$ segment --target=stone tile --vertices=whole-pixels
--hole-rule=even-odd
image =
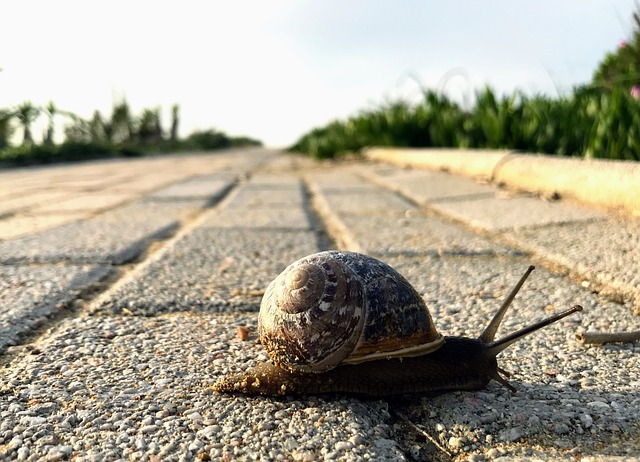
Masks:
[[[45,205],[31,209],[32,213],[55,213],[74,212],[89,211],[96,212],[114,207],[132,199],[132,194],[85,193],[79,193],[70,198],[55,201]]]
[[[150,195],[149,198],[154,199],[182,199],[207,198],[216,201],[226,193],[233,185],[233,178],[223,178],[217,173],[212,175],[200,176],[186,180],[173,184]]]
[[[74,300],[81,291],[95,284],[110,273],[110,268],[103,266],[44,266],[24,267],[4,266],[0,265],[0,304],[2,308],[0,312],[0,351],[13,344],[22,336],[51,316],[61,311],[66,305]]]
[[[257,208],[253,209],[244,207],[240,208],[230,207],[219,211],[215,214],[208,217],[203,224],[204,227],[237,228],[260,229],[275,229],[308,230],[312,229],[311,221],[307,212],[300,207],[296,208],[289,208]]]
[[[112,186],[124,182],[134,181],[134,178],[130,172],[105,172],[107,171],[81,175],[75,174],[67,174],[51,178],[46,187],[70,190],[91,191],[108,189]]]
[[[310,181],[310,187],[314,194],[314,203],[334,238],[346,249],[379,255],[404,253],[421,255],[432,254],[454,254],[458,255],[477,254],[487,255],[500,254],[518,254],[508,248],[471,233],[460,226],[439,218],[428,212],[422,210],[400,196],[379,186],[374,186],[356,178],[351,184],[359,184],[358,189],[329,186],[324,177],[314,175]]]
[[[423,204],[433,202],[486,197],[494,197],[498,190],[492,186],[475,182],[469,179],[441,172],[418,170],[408,170],[391,167],[363,166],[362,171],[367,177],[386,187],[399,192],[418,203]]]
[[[531,263],[527,257],[496,256],[415,256],[403,254],[399,255],[385,255],[379,257],[405,277],[424,299],[440,332],[444,335],[478,336]],[[501,337],[545,317],[551,312],[558,312],[578,304],[584,307],[584,311],[543,331],[561,334],[555,340],[558,345],[571,341],[570,348],[579,348],[572,339],[577,327],[599,330],[605,326],[613,330],[640,330],[640,317],[630,316],[628,308],[604,299],[581,285],[538,266],[523,285],[504,320],[496,338]],[[545,335],[533,334],[532,338],[542,345],[545,340]]]
[[[159,188],[164,187],[173,182],[183,180],[184,174],[162,172],[160,173],[142,173],[136,176],[132,180],[111,185],[106,190],[110,192],[129,192],[142,194],[148,192],[153,191]]]
[[[363,189],[358,191],[348,190],[340,192],[334,191],[325,192],[324,198],[333,212],[342,215],[355,215],[378,216],[403,214],[415,210],[415,206],[405,199],[394,193],[381,189]]]
[[[87,217],[86,213],[79,212],[76,213],[33,215],[24,214],[22,215],[16,215],[0,218],[0,240],[7,240],[38,232],[64,224],[79,220]]]
[[[311,218],[308,212],[303,188],[299,180],[273,186],[266,183],[255,183],[251,181],[232,194],[224,206],[209,216],[202,225],[206,227],[241,228],[267,229],[271,228],[278,229],[307,230],[312,228]]]
[[[380,255],[406,254],[417,255],[521,255],[521,253],[472,233],[457,225],[437,217],[428,215],[414,210],[408,213],[383,216],[361,216],[345,214],[335,217],[342,223],[343,233],[347,235],[346,241],[356,246],[352,249],[365,253]]]
[[[41,206],[52,203],[56,204],[69,198],[73,198],[74,194],[67,191],[52,191],[32,190],[30,191],[26,191],[22,194],[3,199],[0,202],[0,216],[11,213],[14,213],[26,209]]]
[[[325,172],[314,172],[304,175],[314,187],[327,194],[334,192],[339,192],[365,190],[371,190],[374,186],[369,182],[359,177],[356,170],[348,168],[338,168]]]
[[[168,248],[158,253],[137,273],[133,274],[97,302],[94,312],[119,313],[125,312],[140,315],[153,315],[164,312],[197,310],[216,311],[257,310],[264,290],[270,281],[292,262],[306,255],[319,250],[315,234],[309,231],[295,231],[201,228],[193,231]]]
[[[37,262],[108,262],[119,264],[131,260],[141,253],[152,240],[170,235],[176,228],[180,219],[193,212],[200,205],[187,202],[176,204],[150,204],[143,201],[123,208],[111,211],[92,219],[76,223],[71,223],[24,237],[0,243],[0,262],[8,263],[24,261]]]
[[[446,202],[430,202],[430,207],[439,212],[454,219],[459,220],[473,227],[487,231],[500,231],[510,229],[517,229],[535,226],[538,227],[553,224],[573,222],[583,222],[604,217],[604,214],[592,209],[562,202],[546,202],[536,198],[528,197],[495,197]]]
[[[620,293],[626,301],[632,300],[640,309],[640,222],[629,219],[610,217],[606,219],[553,225],[518,230],[506,233],[505,237],[519,247],[569,270],[572,274],[588,281],[595,289],[609,293]]]
[[[300,185],[292,186],[282,187],[278,186],[277,189],[263,188],[252,186],[248,186],[240,190],[229,203],[229,208],[245,208],[250,209],[276,207],[290,207],[298,208],[307,201],[303,190]]]
[[[254,187],[262,188],[267,187],[272,190],[275,190],[281,188],[298,188],[300,185],[300,180],[296,175],[276,173],[271,172],[267,173],[263,172],[257,172],[252,175],[249,182],[247,184],[248,187]]]

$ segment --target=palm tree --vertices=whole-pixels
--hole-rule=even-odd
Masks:
[[[33,144],[33,138],[31,132],[31,125],[38,116],[40,112],[40,109],[32,104],[30,101],[26,101],[17,107],[14,113],[23,127],[23,144]]]
[[[111,117],[112,141],[116,143],[120,143],[132,141],[134,137],[134,132],[133,121],[129,107],[127,102],[125,100],[115,105]]]
[[[99,142],[104,141],[111,142],[111,124],[104,122],[100,113],[98,110],[95,110],[92,118],[89,122],[89,129],[91,140],[95,142]]]
[[[0,149],[1,149],[9,145],[9,140],[13,133],[13,127],[11,121],[13,115],[9,110],[0,109]]]
[[[154,108],[152,109],[144,109],[138,123],[138,131],[139,141],[143,143],[152,142],[159,142],[162,138],[162,131],[160,123],[160,108]]]
[[[170,141],[176,141],[178,136],[179,114],[179,104],[174,104],[171,108],[172,120],[170,134]]]
[[[54,121],[55,117],[59,112],[56,106],[52,100],[41,110],[47,115],[48,119],[48,125],[45,136],[43,142],[47,145],[53,145],[54,129]]]

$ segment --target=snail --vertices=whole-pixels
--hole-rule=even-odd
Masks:
[[[338,393],[376,397],[404,394],[482,389],[493,379],[515,393],[515,388],[505,379],[510,375],[498,366],[496,356],[507,347],[530,333],[581,310],[579,304],[494,342],[494,337],[508,307],[534,267],[530,266],[503,303],[479,338],[444,337],[436,331],[432,318],[422,298],[403,276],[388,265],[372,257],[357,253],[333,250],[312,254],[289,265],[268,287],[262,299],[258,320],[259,337],[271,360],[243,372],[222,377],[214,385],[214,390],[220,392],[272,395]]]

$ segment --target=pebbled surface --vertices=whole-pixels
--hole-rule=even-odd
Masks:
[[[389,167],[362,162],[324,163],[260,149],[0,171],[0,200],[8,203],[0,223],[0,460],[447,460],[637,460],[640,456],[640,344],[585,346],[574,341],[577,331],[640,331],[637,315],[640,259],[635,257],[640,233],[637,218],[610,215],[563,202],[550,203],[443,173]],[[537,265],[504,319],[498,338],[579,302],[585,310],[525,338],[499,355],[499,365],[510,372],[515,395],[494,381],[480,391],[370,399],[334,394],[269,398],[215,393],[212,384],[229,373],[239,373],[268,359],[256,338],[257,308],[266,285],[291,262],[321,249],[336,248],[364,251],[383,260],[404,276],[425,300],[440,334],[477,336],[531,261]],[[119,198],[89,210],[62,212],[62,203],[70,197]]]
[[[86,265],[61,267],[48,265],[33,267],[0,266],[0,341],[0,352],[4,351],[8,346],[15,345],[22,335],[42,324],[48,318],[67,309],[69,304],[79,299],[82,291],[94,285],[113,272],[111,268],[104,266]]]

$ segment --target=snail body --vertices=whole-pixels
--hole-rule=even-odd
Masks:
[[[493,379],[516,391],[500,374],[507,375],[497,365],[497,354],[522,337],[581,309],[577,306],[518,331],[498,341],[493,339],[507,308],[532,270],[531,265],[479,338],[445,337],[438,333],[423,299],[405,278],[387,264],[366,255],[341,251],[325,251],[305,257],[289,265],[268,287],[262,300],[258,321],[258,335],[271,360],[241,373],[225,376],[213,385],[216,391],[267,395],[339,393],[379,397],[399,394],[482,389]]]

